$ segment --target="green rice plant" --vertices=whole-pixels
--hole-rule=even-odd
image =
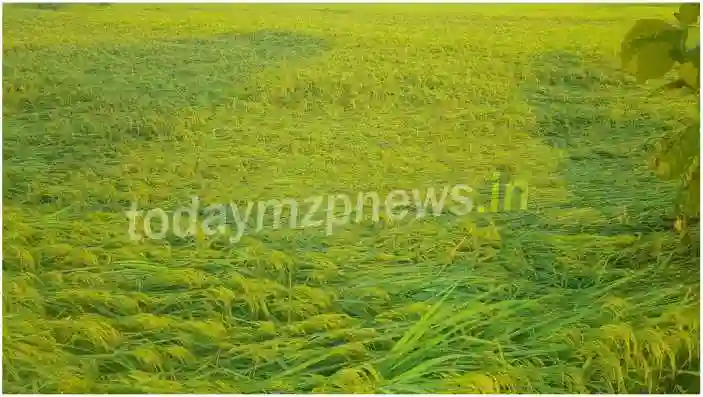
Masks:
[[[683,247],[661,218],[677,186],[651,174],[642,149],[652,137],[680,129],[690,115],[691,96],[681,90],[654,97],[623,77],[613,53],[634,19],[662,19],[674,11],[670,6],[628,5],[203,5],[111,5],[109,9],[77,4],[52,12],[17,6],[4,8],[3,123],[3,391],[18,393],[641,393],[699,393],[699,251]],[[135,200],[142,211],[160,207],[170,213],[199,196],[201,203],[226,205],[343,193],[409,191],[462,184],[473,188],[477,205],[490,206],[491,175],[505,169],[530,189],[526,209],[457,215],[445,209],[415,208],[402,220],[372,216],[370,204],[329,235],[323,227],[271,227],[269,213],[259,231],[255,212],[236,244],[237,224],[229,217],[224,234],[149,238],[141,220],[133,225],[143,240],[132,241],[126,211]]]

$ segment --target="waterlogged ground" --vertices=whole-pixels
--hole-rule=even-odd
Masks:
[[[4,8],[3,207],[3,388],[8,393],[218,393],[337,392],[360,393],[513,392],[534,393],[699,392],[699,289],[697,252],[675,250],[676,241],[663,218],[671,207],[672,187],[653,178],[642,150],[649,139],[684,124],[697,110],[689,97],[651,95],[618,70],[618,42],[637,18],[670,16],[674,6],[502,5],[255,5],[79,5],[40,9],[33,5]],[[324,227],[266,229],[245,234],[235,245],[220,235],[131,241],[126,211],[134,201],[142,210],[160,208],[171,212],[197,196],[206,206],[359,192],[424,191],[463,184],[476,190],[476,204],[489,202],[494,171],[530,186],[527,210],[457,215],[446,207],[436,216],[418,217],[413,207],[402,221],[361,219],[327,233]]]

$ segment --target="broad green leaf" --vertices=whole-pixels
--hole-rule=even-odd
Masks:
[[[685,48],[688,49],[695,48],[693,47],[699,46],[700,42],[700,31],[699,27],[693,28],[692,27],[687,29],[687,33],[688,33],[686,37]]]
[[[698,21],[700,14],[700,4],[694,3],[686,3],[681,5],[678,12],[674,13],[675,16],[680,23],[686,25],[694,24]]]
[[[683,30],[662,20],[656,19],[642,19],[637,21],[626,35],[621,45],[621,59],[624,68],[637,54],[640,48],[644,45],[652,41],[661,41],[670,43],[672,47],[678,47],[683,36]]]
[[[692,62],[695,67],[699,69],[700,63],[700,50],[699,46],[696,46],[696,47],[686,52],[684,56],[685,61]]]
[[[700,85],[699,84],[700,73],[699,69],[691,62],[687,62],[679,67],[679,77],[689,85],[692,89],[698,89]]]
[[[662,41],[650,41],[637,48],[636,56],[625,65],[625,69],[631,73],[637,78],[638,82],[643,82],[649,79],[663,77],[674,65],[674,61],[670,55],[672,47],[669,43]]]

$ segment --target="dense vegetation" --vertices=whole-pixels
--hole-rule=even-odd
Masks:
[[[699,392],[699,249],[682,243],[669,222],[680,183],[658,178],[648,165],[650,139],[685,129],[698,118],[698,97],[682,89],[652,95],[660,81],[637,82],[620,67],[621,42],[637,19],[671,20],[677,6],[605,5],[69,5],[49,7],[7,6],[4,11],[3,140],[3,391],[19,393],[120,393],[375,392],[380,393],[489,392]],[[196,195],[206,204],[307,197],[322,194],[421,189],[460,183],[477,188],[477,202],[489,195],[488,179],[500,168],[530,186],[527,210],[457,216],[447,212],[431,218],[355,222],[328,236],[323,229],[268,229],[245,235],[236,245],[216,236],[130,241],[125,211],[135,199],[142,209],[181,207]]]
[[[641,81],[664,77],[676,64],[678,79],[667,84],[662,88],[686,88],[698,99],[696,109],[700,109],[700,4],[684,3],[674,15],[678,24],[673,24],[661,19],[640,19],[632,28],[623,39],[621,56],[624,67],[632,73]],[[676,180],[679,184],[676,207],[678,217],[676,226],[682,234],[686,234],[688,230],[687,224],[690,217],[697,217],[700,213],[700,119],[697,118],[684,128],[666,132],[656,143],[652,164],[659,176]]]

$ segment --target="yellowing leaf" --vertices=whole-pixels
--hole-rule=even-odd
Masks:
[[[682,233],[685,229],[685,222],[684,218],[680,217],[675,221],[674,228],[677,231],[675,232]]]
[[[683,215],[695,217],[700,215],[700,167],[699,158],[696,156],[694,163],[690,166],[691,170],[686,183],[682,187],[682,191],[679,200],[680,208]]]
[[[671,167],[668,162],[657,160],[655,163],[655,167],[654,171],[657,176],[663,179],[670,179],[671,175]]]

